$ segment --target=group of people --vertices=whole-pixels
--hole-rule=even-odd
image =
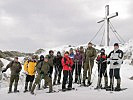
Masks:
[[[48,85],[49,89],[49,93],[53,92],[53,86],[56,85],[60,85],[62,82],[62,91],[71,90],[72,88],[73,82],[79,84],[81,84],[81,86],[90,86],[92,83],[91,77],[92,75],[92,71],[94,64],[95,59],[98,66],[98,78],[97,87],[94,89],[100,89],[102,88],[111,90],[120,91],[121,89],[120,85],[121,85],[120,69],[123,62],[123,54],[122,50],[119,49],[119,44],[117,43],[114,44],[114,50],[109,53],[111,54],[107,55],[106,56],[105,50],[103,47],[98,54],[97,50],[92,46],[94,45],[90,42],[89,41],[87,49],[84,49],[82,46],[74,51],[71,47],[70,51],[65,51],[63,57],[60,51],[58,51],[56,56],[54,56],[54,51],[50,50],[48,55],[45,56],[41,55],[39,60],[37,61],[34,56],[25,61],[24,66],[24,70],[26,75],[25,84],[25,88],[24,92],[30,91],[32,95],[37,85],[39,90],[41,86],[41,80],[44,79],[45,83],[43,84],[43,88],[47,88]],[[9,92],[7,93],[12,93],[12,86],[14,81],[15,81],[14,90],[14,92],[20,92],[17,88],[19,79],[20,72],[22,69],[21,63],[18,61],[18,57],[15,57],[14,60],[9,63],[3,71],[2,69],[2,73],[5,72],[9,67],[11,70],[11,75],[10,79]],[[110,80],[110,85],[108,85],[108,78],[107,65],[110,64],[109,76]],[[101,82],[103,75],[105,83],[104,87],[102,86]],[[114,76],[117,80],[117,85],[114,89]],[[63,71],[63,79],[61,83],[62,69]],[[83,77],[82,79],[81,71],[83,68]],[[53,69],[55,69],[54,73],[54,77],[52,77],[53,75]],[[75,80],[73,80],[73,76],[76,76],[75,77]],[[68,84],[67,88],[66,84]],[[74,75],[74,73],[75,71],[75,75]]]

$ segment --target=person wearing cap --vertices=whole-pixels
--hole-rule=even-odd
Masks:
[[[86,81],[87,73],[88,71],[88,81],[87,85],[90,86],[91,84],[91,79],[92,69],[94,65],[94,61],[96,57],[96,49],[92,47],[93,45],[90,41],[88,44],[88,47],[85,51],[85,59],[84,63],[85,61],[84,65],[83,78],[83,86],[86,86]]]
[[[109,74],[110,78],[110,86],[108,87],[109,89],[107,90],[111,90],[120,91],[121,89],[121,85],[120,87],[121,83],[120,70],[120,69],[123,62],[123,51],[119,49],[119,45],[120,44],[116,43],[114,45],[114,50],[110,52],[109,56],[108,54],[108,59],[107,60],[109,65],[110,63],[110,70]],[[114,76],[117,81],[117,85],[114,89]]]
[[[44,61],[39,62],[36,66],[37,76],[31,90],[31,94],[34,94],[34,90],[35,90],[37,84],[39,84],[42,78],[43,75],[43,78],[48,85],[49,87],[49,93],[53,92],[52,82],[52,78],[48,75],[49,73],[48,72],[50,67],[48,61],[48,57],[46,57],[45,56]]]
[[[100,51],[100,55],[98,55],[96,60],[98,65],[98,78],[97,87],[94,89],[99,89],[104,88],[105,90],[108,86],[108,82],[107,69],[107,55],[105,54],[105,50],[103,47]],[[104,76],[104,81],[105,83],[103,88],[101,82],[102,76]]]
[[[24,92],[27,92],[28,91],[27,87],[28,89],[28,83],[29,85],[29,91],[31,91],[32,84],[34,80],[35,76],[35,67],[37,63],[35,57],[36,56],[32,56],[32,58],[31,58],[24,63],[24,70],[26,74],[25,88]],[[30,81],[30,85],[29,83]]]
[[[12,93],[12,86],[15,81],[14,88],[14,92],[19,92],[19,90],[17,90],[18,83],[19,79],[20,72],[22,68],[21,64],[18,60],[18,57],[15,57],[13,61],[10,62],[2,72],[2,73],[7,71],[8,68],[10,68],[11,72],[10,82],[9,85],[9,89],[8,93]]]
[[[70,52],[66,51],[63,58],[62,59],[63,73],[63,78],[62,87],[62,91],[66,91],[67,89],[70,90],[72,89],[72,85],[73,77],[72,72],[73,60],[69,57],[69,53]],[[68,79],[69,76],[69,79],[68,88],[66,88],[66,83]]]
[[[61,65],[62,56],[60,50],[59,52],[58,50],[57,55],[54,59],[55,71],[54,76],[54,80],[53,85],[56,85],[56,79],[57,81],[57,83],[58,85],[61,84],[60,82],[62,70],[62,63]],[[57,76],[58,76],[58,80],[57,80]]]

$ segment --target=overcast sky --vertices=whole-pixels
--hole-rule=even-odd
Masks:
[[[119,16],[112,19],[111,20],[116,29],[121,36],[124,37],[125,41],[127,41],[133,37],[133,18],[132,20],[133,14],[133,0],[0,0],[0,49],[3,50],[14,50],[26,52],[33,52],[38,49],[40,48],[44,48],[54,47],[62,45],[67,44],[77,45],[86,43],[92,39],[92,38],[101,26],[102,24],[103,23],[99,24],[96,22],[100,20],[105,16],[105,5],[109,4],[110,6],[110,13],[119,12]],[[103,31],[100,32],[98,36],[93,42],[99,45],[102,37]],[[111,40],[111,44],[112,43],[116,41],[118,42],[112,33],[110,33]]]

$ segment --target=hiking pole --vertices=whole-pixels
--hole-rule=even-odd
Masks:
[[[92,72],[92,68],[90,67],[92,67],[90,63],[90,58],[89,60],[89,64],[90,76],[91,77]],[[88,77],[89,77],[89,76],[88,75]],[[90,79],[90,81],[91,81],[91,80]]]
[[[83,62],[84,63],[82,60],[81,70],[80,75],[80,80],[82,81],[82,78],[83,76],[82,77],[83,71],[82,69],[84,66]],[[81,83],[82,83],[83,82],[81,82]]]
[[[96,76],[96,74],[98,67],[97,67],[93,74],[92,82],[93,82]],[[92,86],[93,87],[92,85],[90,88],[90,90]]]
[[[78,79],[78,83],[80,83],[80,79],[79,68],[79,60],[77,60],[77,69]]]
[[[113,92],[114,80],[114,67],[113,69],[113,73],[112,80],[111,90],[110,94],[111,93],[113,93],[112,90]]]
[[[55,70],[54,77],[54,82],[56,85],[56,82],[58,74],[58,66],[55,66]],[[53,83],[53,85],[54,85],[54,84]]]
[[[102,62],[99,63],[98,74],[98,84],[97,82],[98,89],[99,89],[101,85],[100,81],[100,77],[101,71]]]

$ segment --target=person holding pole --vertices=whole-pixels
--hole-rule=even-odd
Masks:
[[[105,54],[105,50],[103,47],[100,51],[100,56],[99,54],[96,60],[98,65],[98,78],[97,87],[94,89],[101,89],[102,88],[101,79],[102,81],[102,76],[104,76],[104,80],[105,84],[103,88],[104,89],[106,89],[108,86],[108,82],[107,69],[107,55]]]
[[[120,69],[123,62],[123,51],[119,49],[119,45],[120,44],[116,43],[114,45],[114,50],[110,52],[109,56],[108,54],[108,59],[107,60],[109,65],[110,63],[110,73],[109,71],[110,79],[110,85],[107,90],[111,90],[111,91],[115,90],[116,91],[120,91],[121,89],[120,84],[121,86],[121,84]],[[114,89],[114,76],[117,81],[117,85]]]
[[[92,47],[93,45],[90,41],[88,44],[88,47],[85,52],[85,61],[83,75],[83,86],[86,86],[86,82],[84,81],[86,81],[87,73],[88,71],[88,86],[92,85],[91,84],[91,79],[92,69],[94,65],[94,61],[96,57],[96,49]]]

